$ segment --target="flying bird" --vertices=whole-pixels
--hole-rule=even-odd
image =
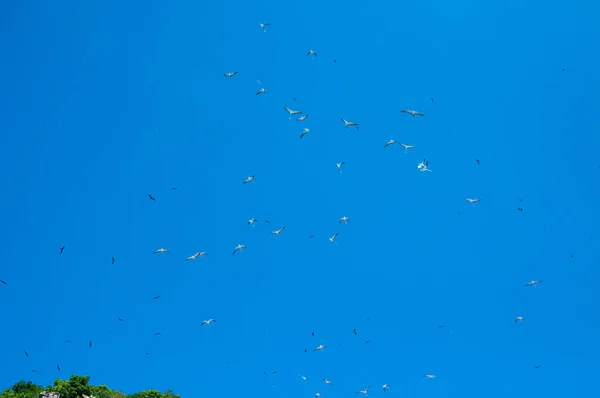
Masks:
[[[289,115],[291,120],[291,116],[296,115],[302,114],[304,112],[296,110],[295,110],[285,107],[284,108]]]
[[[430,98],[432,103],[433,101],[434,103],[434,98],[433,97]]]
[[[63,254],[65,247],[66,246],[64,246],[60,248],[60,254]]]
[[[150,200],[155,201],[156,201],[154,197],[150,194],[147,194]]]
[[[115,258],[113,256],[111,259],[111,264],[115,265],[114,264],[115,262]]]
[[[154,334],[153,337],[155,337],[163,334],[160,332],[158,332]]]
[[[207,253],[203,251],[199,251],[201,252],[196,252],[196,253],[190,256],[185,259],[186,261],[193,260],[197,260],[195,259],[199,256],[202,257],[202,256],[207,255]]]
[[[252,218],[248,220],[247,223],[248,225],[252,225],[254,227],[255,225],[254,224],[258,221],[254,218]]]
[[[57,364],[57,369],[60,373],[61,370],[59,364]]]
[[[118,319],[117,317],[118,321],[123,322],[124,322],[124,319],[119,317]]]
[[[38,370],[34,369],[31,371],[34,373],[38,373]]]
[[[298,376],[301,378],[302,378],[302,380],[306,381],[309,379],[307,377],[300,375]]]
[[[254,180],[255,176],[256,175],[252,175],[248,177],[243,181],[243,184],[246,184]]]
[[[312,55],[314,57],[318,56],[317,55],[317,53],[313,50],[312,49],[308,51],[306,55],[307,56]]]
[[[389,386],[387,383],[383,385],[382,388],[384,392],[387,392],[387,390],[389,387]]]
[[[358,394],[367,395],[368,393],[368,391],[371,386],[370,384],[366,389],[355,392]]]
[[[333,383],[326,378],[321,379],[326,382],[324,383],[327,385],[333,385],[331,384]]]
[[[308,116],[308,114],[305,114],[301,116],[296,119],[298,121],[304,121]]]
[[[335,239],[336,239],[339,233],[337,231],[333,236],[328,239],[333,243],[335,243]]]
[[[524,317],[520,316],[517,316],[515,319],[514,323],[521,322],[524,320]]]
[[[338,168],[340,174],[341,172],[342,174],[342,165],[346,163],[343,161],[340,162],[336,163],[336,167]]]
[[[205,325],[203,324],[209,325],[214,322],[216,322],[216,320],[211,318],[212,319],[204,320],[202,321],[201,326]]]
[[[238,244],[235,248],[232,254],[234,254],[238,251],[243,251],[244,248],[246,248],[246,245],[244,245]]]
[[[355,327],[353,330],[354,335],[357,335],[357,330]]]
[[[266,22],[268,23],[260,23],[260,26],[263,31],[266,32],[266,26],[270,26],[270,23]]]
[[[540,283],[544,281],[541,280],[533,280],[529,282],[524,285],[524,287],[533,286],[535,286]]]
[[[365,344],[367,344],[372,340],[367,340],[366,339]]]
[[[160,298],[162,296],[154,296],[153,299],[156,300]]]
[[[430,379],[436,379],[437,377],[437,376],[429,374],[424,375],[425,378]]]
[[[541,365],[535,365],[535,368],[538,369],[542,367]]]
[[[26,357],[29,357],[29,355],[27,351],[25,350],[24,349],[24,353]]]
[[[274,231],[271,231],[271,234],[278,235],[287,227],[285,225],[283,226],[279,229]]]
[[[389,146],[397,143],[397,141],[396,141],[392,139],[388,141],[384,146],[384,147],[388,147]]]
[[[344,119],[345,118],[340,118],[341,120],[345,125],[346,129],[348,129],[348,127],[352,127],[352,126],[356,127],[357,131],[359,128],[359,124],[352,122],[350,122]]]
[[[256,93],[257,97],[260,93],[261,94],[265,93],[265,89],[263,88],[262,88]]]
[[[472,204],[474,207],[475,203],[476,203],[480,201],[482,199],[475,199],[466,197],[465,200]]]
[[[272,223],[268,220],[264,220],[265,223],[270,224]]]
[[[417,165],[417,169],[418,169],[423,172],[427,172],[427,171],[431,172],[431,171],[428,167],[428,163],[427,159],[424,159],[422,162]]]
[[[304,128],[302,133],[301,134],[300,139],[302,139],[305,135],[309,135],[310,134],[310,130],[308,128]]]
[[[400,144],[405,150],[406,153],[408,150],[409,149],[415,148],[417,146],[415,145],[407,145],[401,142],[400,143]]]
[[[93,341],[89,340],[89,348],[93,347],[92,346],[92,342]]]
[[[413,110],[401,110],[402,113],[407,113],[414,117],[415,116],[424,116],[424,114],[420,112]]]
[[[479,165],[480,164],[480,160],[479,159],[475,159],[476,163]]]
[[[523,208],[519,207],[517,210],[522,212],[523,210]]]
[[[0,280],[0,283],[4,284],[2,285],[7,285],[7,282],[3,281],[5,280]]]
[[[230,79],[239,72],[227,72],[229,73],[225,73],[224,76],[231,78]]]
[[[312,350],[315,351],[322,351],[325,347],[324,345],[320,345],[314,349]]]
[[[154,254],[161,253],[165,253],[169,251],[163,248],[161,248],[156,250],[152,253]]]
[[[344,216],[339,219],[339,223],[337,224],[341,224],[343,221],[346,225],[347,224],[351,221],[350,220],[348,217]]]

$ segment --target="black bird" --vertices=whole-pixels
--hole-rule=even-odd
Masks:
[[[93,347],[92,346],[92,342],[93,341],[89,340],[89,348]]]
[[[312,332],[311,335],[314,336],[314,332]]]
[[[25,350],[24,349],[24,353],[27,358],[29,356],[27,351]]]
[[[115,261],[115,258],[113,257],[112,256],[111,263],[112,264],[114,265]]]
[[[366,340],[365,344],[368,344],[370,341],[371,340]]]
[[[432,103],[433,101],[434,103],[434,98],[433,97],[430,98]]]
[[[65,247],[66,246],[64,246],[60,248],[60,254],[63,254]]]
[[[314,236],[312,235],[310,236],[308,237],[310,238],[314,238]]]
[[[170,190],[176,190],[178,188],[174,187]]]
[[[357,335],[357,331],[355,327],[353,331],[354,335]]]
[[[32,370],[33,373],[37,373],[39,371],[35,369]]]
[[[535,368],[538,369],[542,367],[541,365],[535,365]]]
[[[523,208],[518,208],[517,210],[522,212],[523,210]]]
[[[149,354],[147,351],[146,353],[145,353],[147,357]]]
[[[154,296],[153,299],[156,300],[160,298],[162,296]]]
[[[307,349],[305,349],[304,352],[307,353]]]
[[[439,325],[438,328],[442,328],[445,326],[443,325]]]
[[[479,159],[475,159],[478,165],[480,164],[480,160]]]
[[[264,220],[265,223],[271,224],[271,222],[267,220]]]
[[[60,373],[61,370],[59,364],[57,364],[57,368]]]
[[[162,334],[161,332],[156,332],[158,333],[155,333],[153,337],[155,337]]]
[[[295,102],[296,100],[296,98],[294,97],[292,97]]]
[[[70,343],[70,340],[65,340],[66,343]]]
[[[147,194],[150,200],[155,201],[155,199],[151,194]]]
[[[5,285],[7,285],[7,284],[4,280],[0,280],[0,284],[1,283]]]
[[[124,319],[122,318],[118,318],[118,321],[124,322]]]
[[[338,62],[334,59],[333,62],[336,63]]]

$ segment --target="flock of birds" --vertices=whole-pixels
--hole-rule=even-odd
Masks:
[[[301,122],[307,119],[309,115],[302,111],[285,106],[283,108],[290,118],[295,117],[295,120]],[[401,146],[406,153],[417,146],[391,139],[382,146],[386,148],[396,145]],[[431,173],[428,159],[424,158],[416,166],[417,171],[425,173]],[[208,255],[207,251],[197,251],[183,259],[187,261],[193,261]],[[399,111],[412,117],[425,117],[424,113],[411,109],[403,109]],[[359,124],[341,117],[340,120],[346,129],[352,128],[359,129]],[[248,248],[246,244],[240,243],[232,249],[232,256]],[[284,225],[271,231],[271,235],[279,235],[285,232],[287,226]],[[200,326],[207,327],[218,322],[211,318],[201,321]],[[481,198],[466,197],[463,199],[474,206],[481,201]],[[256,175],[251,175],[240,182],[244,184],[255,183]],[[361,395],[369,395],[372,384],[355,393]],[[348,224],[352,221],[347,215],[339,218],[339,224]],[[255,218],[247,219],[247,226],[254,227],[260,221]],[[152,254],[161,255],[166,254],[170,250],[163,248],[158,248]],[[343,173],[344,160],[334,164],[339,173]],[[523,286],[529,287],[538,285],[543,280],[532,280]],[[300,135],[300,140],[310,135],[310,129],[304,128]],[[327,239],[335,245],[339,232],[335,232]],[[232,79],[238,75],[237,71],[224,73],[225,77]],[[312,350],[316,352],[325,350],[327,346],[320,344]],[[379,386],[383,392],[387,392],[390,386],[387,382]],[[525,321],[523,316],[519,315],[514,318],[515,324]],[[433,374],[424,374],[423,378],[432,380],[438,377]],[[317,52],[311,49],[306,54],[306,56],[317,57]],[[260,23],[260,28],[266,32],[270,23]],[[262,87],[255,95],[266,95],[266,90]],[[332,385],[331,381],[326,378],[321,378],[325,385]],[[151,194],[147,194],[149,200],[156,202],[156,198]],[[65,245],[59,249],[61,256],[65,251]],[[6,280],[0,280],[1,285],[8,286]],[[304,381],[309,379],[303,375],[297,375]],[[87,347],[92,348],[93,344],[90,339]],[[152,298],[156,301],[162,297],[157,295]],[[24,350],[24,356],[29,357],[28,351]],[[111,264],[115,264],[115,258],[111,257]],[[60,372],[60,364],[56,364],[56,369]],[[480,165],[480,160],[475,158],[476,164]],[[162,332],[157,332],[153,336],[160,336]],[[319,398],[321,394],[317,392],[314,397]],[[119,322],[124,322],[124,318],[118,318]],[[520,206],[517,210],[522,212],[523,210]],[[262,220],[269,225],[269,220]],[[355,328],[352,333],[358,334]],[[311,234],[308,238],[315,238]],[[536,369],[542,365],[535,365]],[[38,372],[34,368],[32,372]],[[445,326],[439,325],[440,329]]]

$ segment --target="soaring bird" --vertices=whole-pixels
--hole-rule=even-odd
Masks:
[[[307,53],[306,56],[312,55],[314,57],[318,56],[317,55],[317,54],[314,50],[310,49]]]
[[[266,22],[268,23],[260,23],[260,26],[263,31],[266,32],[266,26],[270,26],[270,23]]]
[[[3,281],[5,280],[0,280],[0,283],[4,284],[2,285],[7,285],[7,282]]]
[[[156,300],[160,298],[162,296],[154,296],[153,299]]]
[[[302,380],[306,381],[309,379],[307,377],[300,375],[298,376],[301,378],[302,378]]]
[[[268,220],[264,220],[265,223],[270,224],[272,223]]]
[[[57,365],[57,369],[60,373],[61,369],[58,363]]]
[[[384,384],[382,388],[384,392],[387,392],[387,390],[389,387],[390,386],[386,383],[387,384]]]
[[[207,255],[207,253],[203,251],[199,251],[201,252],[196,252],[196,253],[190,256],[185,259],[186,261],[193,260],[197,260],[195,259],[199,256],[201,257]]]
[[[409,149],[415,148],[417,146],[415,145],[407,145],[401,142],[400,143],[400,144],[405,150],[406,153],[408,150]]]
[[[348,127],[354,126],[358,130],[360,125],[354,122],[350,122],[344,119],[345,118],[340,118],[341,120],[345,125],[346,129],[348,129]]]
[[[118,319],[117,317],[118,321],[123,322],[124,322],[124,319],[119,317]]]
[[[153,337],[155,337],[163,334],[160,332],[158,332],[154,334]]]
[[[480,160],[479,159],[475,159],[476,163],[479,165],[480,164]]]
[[[430,379],[436,379],[437,377],[437,376],[429,374],[424,375],[425,378]]]
[[[524,317],[520,316],[517,316],[515,319],[514,323],[521,322],[524,320]]]
[[[411,115],[412,116],[424,116],[424,114],[418,111],[412,110],[401,110],[402,113],[407,113]]]
[[[336,163],[336,167],[338,168],[340,174],[341,172],[342,174],[342,167],[344,163],[345,165],[345,162],[343,161]]]
[[[205,325],[203,324],[209,325],[214,322],[216,322],[216,320],[211,318],[212,319],[204,320],[202,321],[201,326]]]
[[[482,199],[475,199],[466,197],[465,200],[469,202],[474,206],[475,204],[476,203],[480,201]]]
[[[393,139],[389,140],[384,146],[384,147],[388,147],[389,146],[397,143],[398,142]]]
[[[358,394],[367,395],[368,393],[368,391],[371,386],[370,384],[366,389],[355,392]]]
[[[535,368],[538,369],[542,367],[541,365],[535,365]]]
[[[310,130],[308,128],[304,128],[302,133],[301,134],[300,139],[302,139],[305,135],[309,135],[310,134]]]
[[[423,172],[427,172],[427,171],[431,172],[431,171],[428,167],[428,163],[427,159],[424,159],[422,162],[417,165],[417,169],[418,169]]]
[[[304,121],[308,116],[308,114],[305,114],[301,116],[296,119],[298,121]]]
[[[161,248],[156,250],[152,253],[154,254],[161,253],[165,253],[169,251],[163,248]]]
[[[63,254],[65,247],[66,246],[62,246],[60,249],[60,254]]]
[[[156,201],[154,197],[150,194],[147,194],[150,200],[155,201]]]
[[[238,244],[235,248],[232,254],[234,254],[238,251],[243,251],[244,248],[246,248],[246,245]]]
[[[252,175],[248,177],[243,181],[243,184],[246,184],[254,180],[255,176],[256,175]]]
[[[89,340],[89,348],[93,347],[92,346],[92,342],[93,341]]]
[[[115,258],[113,256],[111,259],[111,264],[115,265],[114,264],[115,262]]]
[[[524,285],[524,287],[533,286],[534,286],[544,281],[540,280],[533,280],[529,282]]]
[[[301,111],[295,110],[285,107],[284,106],[284,111],[285,109],[288,113],[290,117],[294,115],[298,115],[304,113]]]
[[[353,330],[353,334],[356,335],[357,335],[357,331],[355,327]]]
[[[256,225],[254,225],[258,220],[254,218],[252,218],[248,220],[247,223],[248,225],[252,225],[253,227]]]
[[[230,79],[239,72],[237,72],[236,70],[236,72],[232,72],[224,73],[224,76],[231,78]]]
[[[261,94],[265,93],[265,89],[263,88],[262,88],[256,93],[257,97],[260,93]]]
[[[283,226],[277,230],[273,231],[271,231],[271,234],[278,235],[287,227],[285,225]]]
[[[351,221],[350,220],[348,217],[344,216],[339,219],[339,223],[340,225],[343,221],[346,225],[347,224]]]
[[[24,349],[24,353],[27,358],[29,355],[27,351],[25,350]]]
[[[339,233],[337,231],[333,236],[328,239],[333,243],[335,243],[335,239],[336,239]]]
[[[326,385],[333,385],[331,384],[333,383],[326,378],[321,379],[324,381]]]
[[[325,347],[324,345],[320,345],[318,346],[314,349],[312,350],[315,351],[322,351]]]
[[[523,210],[523,208],[519,207],[517,210],[522,212]]]

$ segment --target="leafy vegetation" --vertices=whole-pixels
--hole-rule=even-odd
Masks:
[[[163,393],[156,390],[147,390],[129,395],[111,389],[104,385],[94,386],[89,384],[90,376],[84,376],[72,375],[69,380],[56,379],[54,385],[45,387],[37,385],[30,381],[20,381],[16,383],[11,387],[6,389],[0,394],[0,398],[38,398],[41,391],[55,392],[59,393],[61,398],[82,398],[84,394],[87,396],[93,396],[96,398],[180,398],[180,396],[175,394],[170,390]]]

